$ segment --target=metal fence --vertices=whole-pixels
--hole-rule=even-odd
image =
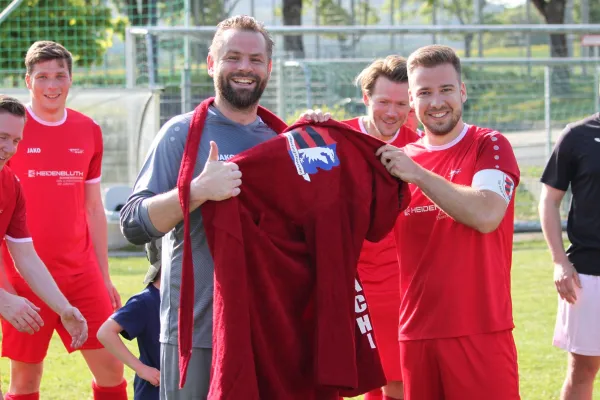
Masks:
[[[508,49],[495,57],[475,58],[463,57],[463,78],[467,87],[468,97],[464,112],[465,121],[481,126],[491,127],[507,134],[513,145],[521,168],[522,181],[517,194],[517,230],[539,230],[537,202],[540,191],[539,177],[548,155],[557,136],[567,123],[580,119],[600,110],[598,91],[600,76],[600,59],[596,53],[584,57],[550,58],[548,50],[528,59]],[[148,86],[162,88],[161,119],[163,123],[173,115],[189,110],[201,100],[214,94],[212,81],[207,75],[204,61],[214,27],[179,28],[131,28],[127,34],[127,85],[131,87]],[[364,113],[360,90],[353,85],[354,78],[375,57],[288,60],[287,54],[276,49],[271,80],[261,102],[289,122],[295,120],[301,112],[309,108],[323,108],[332,112],[337,119],[347,118]],[[391,31],[412,50],[420,41],[408,41],[411,35],[421,35],[428,42],[431,34],[436,34],[439,38],[471,34],[492,35],[499,44],[518,34],[548,35],[553,32],[575,35],[600,31],[600,25],[585,26],[581,25],[547,26],[458,26],[394,27]],[[342,32],[371,36],[377,41],[389,27],[380,29],[369,27],[279,27],[272,30],[276,40],[284,35],[299,33],[328,35]],[[384,56],[390,53],[387,42],[385,46],[368,54]],[[184,37],[189,37],[190,50],[186,53],[180,48],[185,45]],[[161,45],[175,40],[180,41],[180,46]],[[563,217],[568,207],[568,196],[563,208]],[[155,49],[161,56],[152,56]]]

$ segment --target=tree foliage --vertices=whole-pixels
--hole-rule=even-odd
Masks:
[[[33,42],[40,40],[52,40],[62,44],[73,54],[75,66],[89,66],[102,60],[107,48],[111,46],[114,27],[110,9],[101,0],[25,0],[0,26],[0,39],[2,43],[2,50],[0,60],[0,68],[16,76],[22,76],[24,67],[24,57],[27,50]],[[11,1],[7,0],[0,0],[0,9],[5,9]]]
[[[434,6],[438,11],[450,16],[456,20],[460,25],[470,25],[476,23],[475,5],[474,0],[416,0],[408,0],[406,4],[409,4],[411,9],[417,8],[417,13],[423,16],[430,17],[433,13]],[[472,51],[472,43],[474,38],[474,34],[465,34],[460,36],[449,35],[454,38],[460,38],[464,41],[465,55],[470,58]],[[482,6],[482,24],[489,24],[495,22],[495,15],[485,11],[486,1],[484,0]],[[408,13],[395,5],[394,10],[398,13],[400,18],[406,18]],[[387,0],[385,7],[389,10],[391,6],[391,0]]]
[[[351,0],[343,3],[341,0],[319,0],[317,10],[320,20],[320,25],[340,26],[357,25],[372,25],[377,24],[380,20],[379,14],[377,9],[371,5],[369,0]],[[337,39],[342,57],[347,57],[351,55],[355,47],[362,38],[362,34],[331,34],[322,36]],[[312,0],[305,0],[305,7],[309,6],[313,6]]]
[[[600,1],[588,0],[589,8],[589,23],[593,23],[597,24],[600,23]],[[581,12],[581,0],[575,0],[573,9],[574,11],[574,23],[582,23]]]

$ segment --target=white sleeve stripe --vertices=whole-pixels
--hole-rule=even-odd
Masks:
[[[99,183],[101,180],[101,176],[98,177],[93,179],[87,180],[84,182],[87,184]]]
[[[471,186],[476,189],[481,190],[488,190],[498,194],[505,200],[508,205],[513,195],[515,185],[513,179],[507,174],[502,171],[494,169],[486,169],[476,172],[473,178]]]
[[[15,238],[8,235],[5,235],[5,238],[11,242],[20,243],[32,242],[32,238],[31,237],[23,238]]]

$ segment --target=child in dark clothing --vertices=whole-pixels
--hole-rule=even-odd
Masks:
[[[151,264],[143,282],[147,285],[143,291],[131,297],[124,306],[115,312],[100,328],[97,335],[100,342],[115,356],[136,372],[134,383],[134,400],[159,400],[160,370],[160,345],[159,341],[160,323],[159,313],[160,303],[161,238],[146,245],[146,253]],[[137,339],[140,356],[139,360],[131,353],[120,338],[119,334],[127,340]]]

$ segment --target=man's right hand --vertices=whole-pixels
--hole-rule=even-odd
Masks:
[[[2,317],[20,332],[23,332],[31,334],[40,330],[40,329],[44,324],[42,319],[38,313],[41,310],[27,299],[20,296],[9,293],[1,289],[2,293],[0,297],[0,313]]]
[[[221,201],[239,195],[242,175],[237,164],[229,162],[223,162],[218,160],[218,148],[215,142],[211,141],[209,155],[206,163],[203,172],[191,182],[190,193],[191,202],[197,202],[201,204],[206,200]]]
[[[577,273],[573,265],[568,261],[554,264],[554,280],[557,291],[562,299],[563,299],[569,303],[574,304],[577,299],[575,286],[580,288],[582,287]]]

